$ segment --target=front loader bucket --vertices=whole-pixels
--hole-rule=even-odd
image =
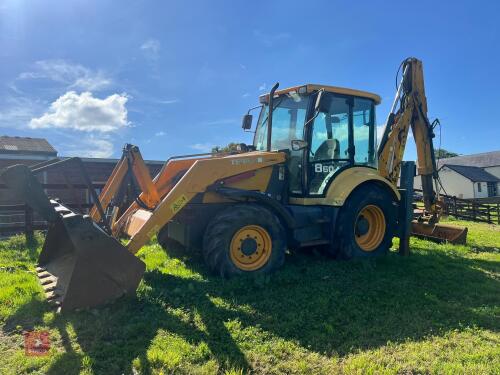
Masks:
[[[468,230],[466,227],[461,227],[442,224],[430,224],[422,222],[414,221],[412,223],[412,235],[421,238],[429,240],[440,243],[447,242],[454,244],[465,244]]]
[[[117,240],[109,235],[88,216],[74,213],[70,209],[47,197],[40,183],[25,165],[15,165],[5,169],[0,176],[18,200],[23,201],[30,206],[48,222],[49,228],[43,248],[38,261],[37,273],[49,301],[59,306],[60,311],[98,306],[126,294],[134,294],[145,270],[145,264],[131,253]]]
[[[73,213],[68,209],[54,201],[50,201],[61,216],[61,220],[51,224],[39,260],[37,271],[41,283],[46,293],[47,299],[60,307],[61,311],[98,306],[126,294],[134,294],[145,270],[145,264],[133,255],[118,241],[106,233],[88,217]]]

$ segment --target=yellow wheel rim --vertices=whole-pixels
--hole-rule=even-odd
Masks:
[[[256,225],[249,225],[241,228],[234,234],[230,244],[230,256],[233,263],[240,269],[246,271],[253,271],[257,270],[266,264],[271,255],[272,249],[272,241],[268,232],[260,226]]]
[[[356,219],[354,230],[355,240],[358,246],[364,251],[370,252],[376,249],[382,243],[386,229],[386,221],[382,210],[378,206],[372,205],[366,205],[359,213]]]

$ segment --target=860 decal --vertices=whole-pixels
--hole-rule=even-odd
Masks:
[[[314,166],[314,171],[317,173],[327,173],[334,172],[336,168],[332,165],[325,164],[319,163],[315,163]]]

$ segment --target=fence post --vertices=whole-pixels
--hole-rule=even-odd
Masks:
[[[497,224],[500,224],[500,203],[497,203]]]
[[[33,210],[29,205],[25,205],[25,233],[26,241],[28,242],[32,240],[34,236],[33,221]]]
[[[454,215],[456,219],[457,217],[457,200],[456,196],[453,196],[453,205]]]

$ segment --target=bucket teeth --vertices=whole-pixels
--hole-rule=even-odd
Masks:
[[[59,298],[61,296],[55,291],[48,291],[50,292],[46,292],[46,297],[49,302],[53,302]]]
[[[40,283],[45,292],[50,292],[55,290],[57,285],[57,278],[46,270],[45,268],[39,267],[38,266],[37,270]]]
[[[44,290],[47,294],[47,292],[51,292],[56,290],[57,285],[54,281],[54,283],[48,284],[44,286],[43,287]]]
[[[39,272],[47,271],[45,270],[47,269],[41,266],[38,266],[37,268],[36,266],[36,270],[39,274]]]
[[[48,278],[52,276],[49,272],[45,271],[40,271],[42,272],[38,272],[38,276],[40,279],[44,279]]]

